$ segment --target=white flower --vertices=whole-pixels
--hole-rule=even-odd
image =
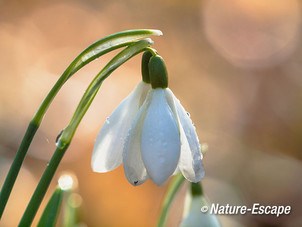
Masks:
[[[203,195],[199,195],[197,196],[187,196],[185,203],[185,211],[184,218],[180,225],[180,227],[201,227],[199,226],[208,227],[221,227],[221,225],[218,219],[214,214],[210,214],[210,211],[209,211],[205,213],[201,212],[201,207],[205,206],[209,206],[207,201],[205,197]]]
[[[92,169],[96,172],[106,172],[112,170],[120,165],[122,160],[126,177],[131,184],[136,186],[142,184],[149,178],[158,185],[165,183],[171,175],[181,171],[185,178],[193,182],[199,182],[204,176],[204,169],[201,161],[202,159],[201,149],[195,129],[189,116],[171,90],[167,88],[161,88],[151,89],[151,86],[142,81],[136,88],[118,107],[106,121],[97,138],[94,148],[92,159]]]

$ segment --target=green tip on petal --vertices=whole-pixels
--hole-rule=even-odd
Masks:
[[[196,196],[201,196],[203,193],[203,191],[200,183],[199,182],[195,183],[191,182],[191,193],[193,197]]]
[[[151,57],[150,61],[149,62],[149,72],[151,84],[153,89],[160,88],[167,88],[168,86],[168,74],[165,63],[162,57],[158,55]]]

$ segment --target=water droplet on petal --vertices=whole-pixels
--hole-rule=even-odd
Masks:
[[[200,148],[202,154],[206,153],[208,150],[208,144],[207,143],[203,143]]]
[[[106,119],[106,124],[110,124],[110,121],[108,116]]]

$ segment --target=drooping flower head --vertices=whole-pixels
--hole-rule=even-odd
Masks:
[[[95,172],[106,172],[112,170],[117,167],[123,162],[124,169],[126,177],[131,184],[136,186],[142,184],[149,178],[158,185],[164,184],[170,176],[181,171],[185,178],[193,182],[200,181],[204,175],[204,169],[201,161],[202,159],[201,149],[195,128],[189,116],[182,106],[179,101],[168,87],[168,82],[167,71],[163,59],[157,55],[153,56],[147,51],[143,56],[142,73],[143,71],[143,81],[139,83],[133,92],[123,101],[106,121],[97,138],[94,148],[92,159],[92,167]],[[148,73],[146,73],[146,58],[148,63]],[[151,86],[147,83],[151,81]]]

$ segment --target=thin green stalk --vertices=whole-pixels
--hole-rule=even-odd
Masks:
[[[173,201],[177,193],[181,187],[185,179],[181,173],[177,174],[179,175],[174,176],[174,177],[170,185],[166,194],[163,202],[159,219],[157,225],[157,227],[165,227],[168,219],[168,214],[171,207]]]
[[[0,220],[8,199],[15,181],[19,172],[21,166],[24,159],[23,155],[24,151],[24,150],[28,150],[28,149],[36,131],[37,131],[38,127],[38,125],[34,122],[30,122],[24,137],[18,150],[15,159],[14,159],[12,164],[2,188],[0,195]]]
[[[85,114],[97,93],[103,81],[117,68],[131,58],[141,52],[147,47],[153,43],[150,39],[144,39],[133,44],[128,47],[122,51],[109,62],[95,78],[91,83],[82,98],[68,126],[64,129],[62,134],[59,138],[57,144],[57,148],[47,167],[44,172],[32,197],[27,207],[19,224],[19,226],[30,226],[42,201],[51,181],[60,162],[71,141],[76,130],[81,120]]]
[[[83,67],[95,59],[111,51],[122,47],[127,46],[133,43],[139,39],[147,37],[153,35],[162,35],[161,31],[157,30],[140,29],[138,30],[131,30],[118,33],[108,36],[96,42],[84,50],[68,67],[64,72],[51,90],[45,98],[35,114],[29,125],[24,137],[14,159],[7,176],[4,184],[0,193],[0,220],[3,213],[9,197],[15,182],[20,170],[22,164],[27,153],[29,147],[36,132],[39,127],[44,116],[49,106],[56,95],[67,80],[75,73]]]
[[[66,144],[64,147],[60,148],[57,147],[52,157],[45,170],[35,191],[25,211],[19,224],[19,227],[30,226],[42,201],[45,195],[47,189],[52,179],[59,164],[63,157],[65,152],[70,144]]]

